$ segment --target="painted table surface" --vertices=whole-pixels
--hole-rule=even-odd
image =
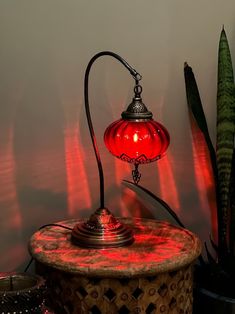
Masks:
[[[156,220],[128,218],[120,218],[121,221],[133,228],[135,236],[135,242],[130,246],[118,248],[98,249],[89,249],[81,248],[72,244],[70,240],[71,231],[58,227],[53,226],[47,227],[38,231],[31,237],[29,245],[29,250],[34,259],[43,264],[66,272],[79,274],[84,276],[107,277],[111,278],[149,276],[155,275],[164,272],[174,271],[191,263],[198,257],[201,251],[201,244],[197,236],[187,230],[172,225],[166,222],[161,222]],[[58,223],[71,228],[78,222],[82,222],[82,220],[67,220]]]

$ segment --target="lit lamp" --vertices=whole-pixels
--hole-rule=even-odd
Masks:
[[[86,113],[89,128],[98,167],[100,183],[100,206],[90,217],[88,221],[76,224],[73,229],[71,239],[74,244],[84,247],[91,248],[96,248],[119,247],[129,245],[134,241],[133,233],[131,229],[123,224],[116,218],[112,214],[105,206],[104,201],[104,178],[102,165],[90,113],[88,91],[89,74],[91,67],[95,60],[102,56],[108,55],[113,57],[122,63],[129,71],[135,80],[134,95],[133,99],[127,110],[122,113],[122,118],[112,123],[106,130],[104,136],[105,145],[114,156],[126,162],[133,163],[135,167],[132,173],[134,182],[138,184],[141,175],[138,170],[139,164],[149,163],[157,160],[162,157],[168,146],[170,139],[167,130],[159,123],[153,120],[152,114],[143,103],[141,97],[142,87],[138,84],[141,79],[141,75],[135,70],[123,59],[118,55],[112,52],[106,51],[96,54],[90,61],[86,69],[84,84],[84,93]]]

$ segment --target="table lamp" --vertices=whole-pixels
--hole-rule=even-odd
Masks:
[[[104,178],[102,165],[91,117],[89,103],[89,90],[88,86],[90,69],[95,61],[102,56],[110,56],[116,59],[128,69],[135,81],[134,92],[134,96],[132,102],[122,114],[120,119],[109,125],[104,134],[104,142],[109,151],[116,157],[124,161],[134,164],[134,169],[132,175],[135,185],[139,182],[141,175],[138,169],[139,165],[155,161],[162,157],[168,147],[170,139],[168,131],[159,123],[153,120],[152,114],[143,103],[141,98],[142,88],[139,82],[142,78],[140,74],[128,64],[125,60],[115,53],[108,51],[104,51],[96,54],[89,62],[86,69],[84,83],[84,95],[86,114],[90,133],[95,154],[99,173],[100,189],[100,206],[90,217],[86,222],[79,223],[74,226],[71,237],[71,241],[76,245],[88,248],[108,248],[125,246],[133,243],[134,239],[133,231],[127,226],[123,224],[116,218],[112,214],[109,209],[105,207],[104,194]]]

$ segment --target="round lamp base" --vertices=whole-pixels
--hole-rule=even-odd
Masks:
[[[132,244],[134,241],[133,233],[131,229],[121,223],[112,215],[108,209],[103,208],[101,209],[97,209],[95,213],[91,215],[90,219],[86,222],[80,223],[75,225],[72,232],[71,239],[72,243],[79,246],[87,248],[95,248],[99,249],[106,248],[110,248],[126,246]]]

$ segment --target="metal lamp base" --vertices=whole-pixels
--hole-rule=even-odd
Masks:
[[[77,224],[73,227],[71,238],[72,243],[79,246],[89,248],[95,248],[99,249],[104,248],[110,248],[126,246],[132,244],[134,241],[133,233],[131,229],[121,223],[114,217],[108,209],[104,208],[100,209],[97,209],[95,213],[91,215],[88,221],[83,223]]]

